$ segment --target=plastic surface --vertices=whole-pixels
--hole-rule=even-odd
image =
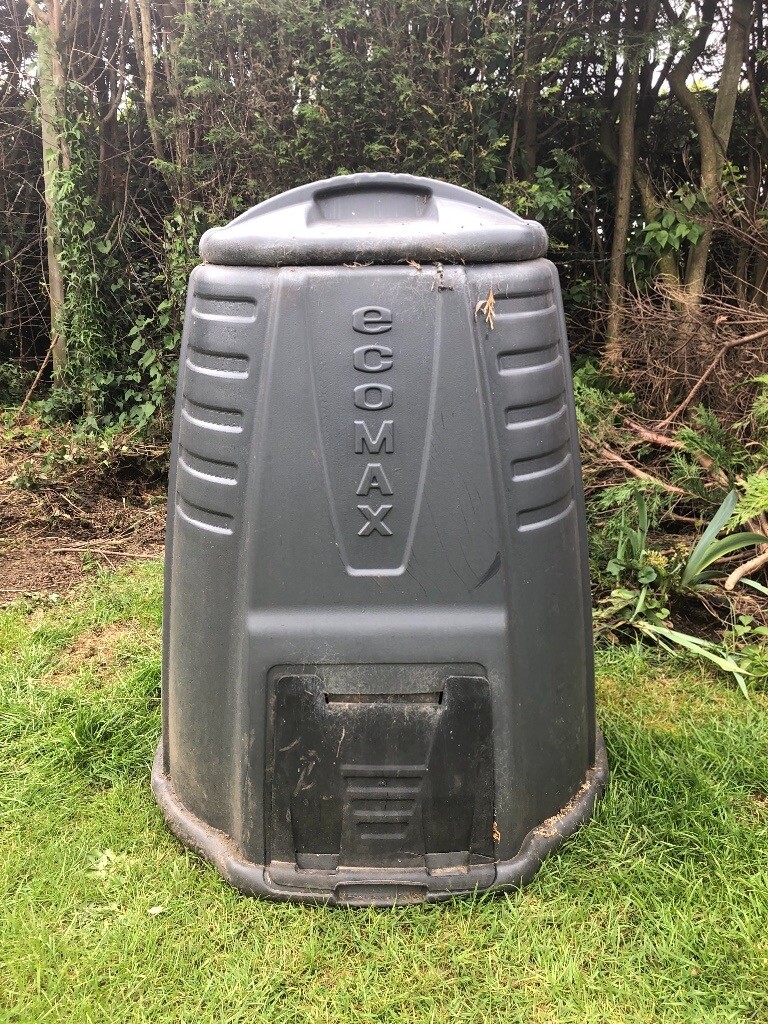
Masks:
[[[360,263],[451,262],[465,263],[527,260],[545,255],[547,244],[546,230],[537,222],[525,220],[502,206],[458,186],[409,175],[380,173],[343,176],[300,187],[259,204],[224,227],[208,230],[200,243],[203,259],[214,264],[267,266]]]
[[[415,902],[525,882],[550,850],[588,818],[608,773],[595,723],[586,534],[568,355],[556,271],[545,259],[478,265],[249,267],[201,266],[192,275],[185,323],[171,471],[166,571],[162,746],[153,775],[154,790],[173,830],[244,891],[281,898],[352,904]]]

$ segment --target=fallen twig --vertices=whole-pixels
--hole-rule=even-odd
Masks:
[[[59,496],[77,512],[84,518],[87,518],[87,513],[77,505],[63,492],[59,492]]]
[[[639,479],[647,481],[668,491],[668,492],[684,496],[688,493],[685,490],[675,485],[666,482],[650,474],[629,462],[604,444],[599,450],[602,455],[609,461],[615,464],[619,465],[632,475]]]
[[[737,567],[727,578],[724,585],[727,591],[732,591],[738,582],[746,576],[768,564],[768,549],[767,550]]]
[[[676,440],[656,431],[652,430],[629,418],[625,418],[624,422],[627,428],[640,436],[644,440],[655,444],[680,450],[685,450],[685,446],[681,442]]]
[[[688,451],[705,472],[709,474],[715,482],[723,486],[728,486],[729,482],[726,474],[715,466],[712,459],[700,452],[691,452],[683,443],[642,425],[633,420],[627,418],[624,425],[645,441],[677,450]]]
[[[109,549],[95,548],[87,545],[85,546],[69,546],[50,549],[52,553],[72,552],[100,554],[106,557],[112,556],[116,556],[128,558],[145,559],[150,560],[156,558],[157,554],[143,554]]]
[[[594,444],[588,438],[582,437],[583,443],[605,459],[610,462],[621,467],[632,476],[660,487],[670,493],[686,497],[689,493],[677,486],[652,475],[639,467],[634,465],[620,455],[605,444],[599,446]]]
[[[55,336],[35,377],[22,402],[16,413],[16,418],[20,417],[29,401],[48,363],[52,354],[54,346],[57,340]]]

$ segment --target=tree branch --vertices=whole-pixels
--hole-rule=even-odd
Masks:
[[[733,348],[768,336],[768,327],[743,338],[731,339],[725,343],[697,381],[684,400],[663,420],[656,425],[657,430],[662,430],[675,420],[690,404],[699,392],[706,381],[711,375],[726,352]]]
[[[768,550],[764,550],[762,553],[737,567],[726,579],[724,586],[727,591],[732,591],[740,580],[768,563]]]

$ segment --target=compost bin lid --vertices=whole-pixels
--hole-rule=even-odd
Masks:
[[[203,260],[214,264],[244,266],[269,266],[322,264],[430,262],[459,263],[515,262],[541,257],[547,250],[547,235],[540,223],[524,219],[499,204],[463,188],[440,181],[405,174],[363,173],[335,177],[297,188],[260,203],[225,226],[208,230],[199,243]]]

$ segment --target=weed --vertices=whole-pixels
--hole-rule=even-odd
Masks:
[[[729,492],[690,554],[682,547],[665,552],[651,547],[649,541],[649,519],[644,496],[637,493],[637,527],[631,527],[622,521],[616,553],[606,566],[606,571],[622,584],[601,601],[596,616],[600,630],[612,633],[629,629],[665,646],[676,645],[697,656],[704,658],[734,677],[744,695],[748,696],[745,677],[754,674],[751,667],[762,662],[758,654],[764,634],[742,622],[741,648],[750,647],[751,651],[740,660],[732,642],[737,634],[732,631],[721,644],[671,627],[672,605],[677,597],[693,595],[701,598],[715,590],[713,582],[727,575],[722,568],[713,568],[722,558],[742,549],[767,542],[764,536],[749,532],[740,532],[723,537],[718,536],[734,519],[738,502],[736,490]],[[744,639],[747,632],[755,643],[749,644]]]

